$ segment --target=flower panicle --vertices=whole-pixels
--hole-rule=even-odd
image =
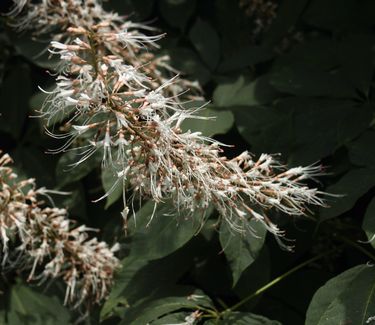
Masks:
[[[77,16],[65,16],[62,3],[38,5],[47,12],[52,7],[60,22],[64,21],[63,35],[51,42],[49,51],[61,59],[60,72],[56,79],[56,88],[50,93],[41,109],[42,114],[50,121],[58,114],[70,119],[63,127],[66,133],[54,134],[56,138],[65,139],[65,143],[54,151],[76,150],[78,158],[77,164],[82,163],[98,151],[102,152],[102,168],[111,170],[120,182],[131,187],[135,196],[151,198],[157,204],[171,198],[177,210],[189,213],[207,209],[210,204],[214,205],[223,220],[229,223],[235,231],[244,232],[249,230],[249,220],[254,219],[261,223],[275,236],[282,236],[283,232],[273,223],[267,212],[272,208],[290,215],[305,215],[308,211],[308,205],[324,206],[323,195],[318,189],[306,187],[303,182],[323,174],[319,165],[286,169],[274,155],[263,154],[256,160],[247,151],[232,159],[222,156],[222,144],[215,140],[204,136],[200,132],[182,131],[184,120],[192,118],[205,118],[200,114],[204,107],[186,109],[186,91],[188,83],[177,75],[167,78],[164,72],[174,72],[165,58],[158,58],[149,52],[163,35],[146,35],[150,28],[127,21],[114,14],[106,13],[95,0],[84,1],[70,0],[66,3]],[[89,19],[86,12],[91,12]]]
[[[2,259],[2,265],[5,270],[17,268],[29,269],[28,281],[36,281],[41,282],[58,278],[62,279],[66,285],[66,292],[65,303],[73,304],[77,306],[84,302],[99,302],[107,296],[112,283],[115,270],[119,267],[119,262],[113,253],[119,248],[117,244],[110,248],[105,242],[101,242],[95,238],[89,238],[89,232],[96,231],[83,225],[79,226],[69,219],[66,209],[45,207],[40,197],[48,192],[43,188],[37,188],[34,179],[18,180],[17,176],[9,165],[12,161],[8,154],[3,154],[0,159],[0,243]]]

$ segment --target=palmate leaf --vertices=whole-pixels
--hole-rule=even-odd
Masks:
[[[230,265],[232,272],[233,282],[233,286],[235,286],[244,270],[254,262],[262,248],[264,243],[267,231],[263,224],[254,220],[249,222],[249,227],[253,228],[254,234],[234,234],[230,227],[226,222],[222,222],[220,229],[220,242],[226,257]]]
[[[315,293],[307,312],[306,325],[321,325],[344,324],[351,324],[362,325],[369,324],[375,314],[375,269],[370,265],[360,265],[346,271],[330,280]]]

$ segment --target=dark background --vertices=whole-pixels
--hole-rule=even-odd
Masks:
[[[209,112],[218,116],[217,121],[188,125],[235,147],[225,150],[229,157],[248,149],[256,155],[263,153],[281,153],[281,159],[290,166],[323,163],[327,174],[319,179],[318,187],[330,193],[346,195],[340,198],[328,197],[329,209],[313,210],[307,218],[292,218],[280,215],[274,217],[286,232],[286,237],[293,240],[294,252],[284,252],[270,235],[256,254],[255,262],[243,271],[237,284],[233,287],[229,257],[222,253],[218,232],[208,225],[196,236],[155,260],[139,268],[133,281],[134,288],[123,289],[124,296],[137,301],[150,298],[154,292],[162,292],[167,296],[171,285],[189,285],[201,289],[212,299],[219,310],[234,304],[271,280],[313,257],[336,248],[335,252],[305,266],[241,307],[241,311],[259,314],[287,325],[304,324],[306,312],[313,295],[325,282],[352,267],[371,260],[373,246],[360,244],[375,233],[375,142],[374,119],[374,50],[375,2],[371,0],[300,0],[268,1],[206,0],[147,0],[121,1],[105,1],[106,8],[125,14],[132,13],[131,20],[150,22],[168,34],[161,42],[161,52],[170,55],[174,66],[183,72],[183,76],[201,82],[206,100],[210,100]],[[31,117],[42,101],[37,85],[47,88],[54,83],[48,71],[51,64],[44,56],[35,57],[48,43],[32,42],[27,32],[17,35],[6,26],[7,17],[3,17],[0,32],[0,148],[14,157],[16,169],[21,177],[35,177],[39,186],[74,191],[70,198],[56,198],[58,204],[68,207],[72,215],[81,222],[102,229],[101,237],[111,243],[119,239],[123,244],[122,256],[127,256],[132,239],[122,239],[120,214],[122,201],[118,200],[105,208],[106,202],[92,204],[92,200],[102,195],[105,176],[100,176],[100,162],[92,162],[84,167],[64,174],[67,156],[45,154],[47,149],[57,147],[56,141],[45,136],[41,121]],[[2,308],[4,317],[12,312],[12,289],[22,276],[16,273],[4,275]],[[27,324],[45,324],[36,316],[30,315]],[[142,238],[153,244],[152,231],[148,230]],[[1,10],[5,12],[10,2],[1,0]],[[118,324],[119,316],[107,320],[107,324]],[[117,316],[128,312],[125,307],[118,307]],[[98,323],[97,310],[92,316],[91,323]],[[61,291],[55,288],[53,294],[59,296]],[[34,291],[42,292],[39,287],[32,287]]]

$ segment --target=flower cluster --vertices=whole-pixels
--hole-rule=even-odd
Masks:
[[[56,116],[66,118],[60,134],[49,133],[54,137],[67,140],[56,152],[60,152],[69,148],[77,151],[77,164],[82,163],[98,151],[103,152],[102,167],[111,169],[117,180],[113,188],[120,182],[132,189],[132,197],[147,197],[158,203],[171,199],[177,210],[187,214],[206,209],[213,203],[223,220],[229,223],[234,230],[241,232],[253,231],[248,227],[250,218],[259,221],[274,235],[282,234],[266,212],[273,207],[290,215],[302,215],[306,213],[306,204],[323,205],[320,191],[303,186],[303,181],[321,174],[320,166],[300,167],[289,169],[279,163],[275,156],[264,154],[255,160],[247,151],[232,159],[222,156],[222,144],[197,132],[182,132],[181,125],[185,119],[200,118],[199,113],[202,108],[186,109],[181,99],[187,82],[177,76],[167,79],[159,69],[162,65],[169,74],[173,69],[165,61],[150,54],[148,50],[158,47],[156,43],[163,35],[155,35],[150,27],[128,21],[112,13],[105,12],[96,0],[44,1],[38,5],[26,0],[18,0],[14,11],[18,13],[26,6],[18,26],[33,28],[35,34],[57,25],[62,32],[51,42],[49,52],[59,56],[61,60],[55,88],[48,96],[41,110],[43,116],[52,124]],[[126,198],[122,214],[125,220],[129,211]]]
[[[67,44],[72,43],[78,37],[84,38],[88,41],[94,56],[109,53],[114,55],[113,67],[122,70],[123,82],[141,72],[147,75],[147,82],[149,87],[156,88],[167,81],[179,71],[171,67],[169,55],[157,56],[148,50],[148,47],[158,49],[159,45],[155,43],[165,35],[161,34],[146,37],[145,32],[154,33],[158,31],[149,25],[132,22],[126,17],[120,16],[116,13],[105,11],[101,5],[100,0],[42,0],[38,2],[27,0],[13,0],[14,5],[8,16],[15,17],[9,24],[19,31],[30,30],[36,39],[44,39],[49,36],[56,42]],[[176,96],[186,89],[190,89],[190,98],[200,98],[201,90],[198,83],[180,78],[163,90],[172,96]],[[89,63],[92,69],[94,65],[99,66],[91,54]],[[68,60],[69,52],[63,59]],[[71,57],[73,64],[76,57]],[[121,67],[125,62],[128,67]]]
[[[31,270],[28,277],[28,281],[39,281],[39,283],[61,277],[66,284],[65,303],[73,303],[77,306],[83,302],[98,302],[106,297],[113,280],[114,273],[119,264],[118,260],[113,254],[118,245],[114,246],[110,249],[105,242],[100,242],[95,238],[89,238],[88,231],[94,230],[83,225],[77,226],[68,218],[66,209],[45,207],[39,197],[48,195],[48,191],[43,188],[36,188],[35,179],[17,180],[17,176],[8,165],[11,161],[10,155],[5,154],[0,157],[0,253],[4,270],[19,268]]]
[[[253,18],[255,27],[252,33],[252,37],[255,39],[265,31],[272,23],[277,16],[277,12],[279,5],[277,0],[240,0],[239,3],[241,8],[245,9],[245,14],[250,17]]]

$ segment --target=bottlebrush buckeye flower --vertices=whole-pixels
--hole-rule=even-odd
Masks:
[[[157,46],[156,42],[164,35],[146,35],[153,30],[149,27],[128,21],[122,22],[125,18],[104,11],[97,1],[45,1],[36,6],[27,1],[22,26],[33,27],[34,32],[38,33],[37,25],[44,33],[45,23],[53,21],[60,31],[50,45],[49,52],[60,57],[60,72],[56,79],[56,88],[50,92],[40,112],[51,124],[55,116],[64,116],[66,121],[63,134],[49,134],[57,138],[66,139],[66,143],[54,152],[61,152],[69,148],[77,151],[77,164],[83,163],[98,150],[103,154],[102,167],[112,170],[117,179],[113,187],[120,182],[129,186],[133,191],[133,196],[150,198],[157,204],[171,199],[177,210],[187,214],[206,209],[212,203],[224,221],[229,223],[234,230],[241,232],[251,231],[249,220],[254,219],[261,223],[272,233],[279,237],[282,233],[266,213],[271,209],[276,209],[291,215],[302,215],[306,213],[308,204],[324,206],[320,190],[303,185],[303,181],[321,175],[321,167],[316,165],[287,169],[273,155],[263,154],[256,161],[247,151],[232,159],[222,156],[222,144],[197,132],[182,132],[181,125],[185,119],[202,118],[199,114],[202,108],[186,109],[182,100],[186,89],[178,76],[168,79],[158,70],[164,61],[151,55],[149,51]],[[125,206],[122,216],[126,219],[129,209]],[[39,11],[40,20],[32,14],[33,10]],[[163,63],[169,72],[174,70]],[[15,12],[22,11],[19,4]]]
[[[0,157],[0,254],[3,269],[31,269],[27,281],[37,281],[41,283],[47,280],[61,278],[66,284],[65,304],[73,304],[77,306],[84,302],[99,302],[107,296],[112,283],[115,270],[119,267],[119,262],[113,253],[119,248],[117,244],[111,248],[104,242],[100,242],[95,238],[89,238],[88,231],[96,231],[83,225],[78,226],[68,218],[68,214],[65,209],[45,207],[39,197],[48,195],[49,191],[43,188],[36,188],[35,179],[17,180],[17,176],[8,164],[12,162],[10,156],[5,154]]]

